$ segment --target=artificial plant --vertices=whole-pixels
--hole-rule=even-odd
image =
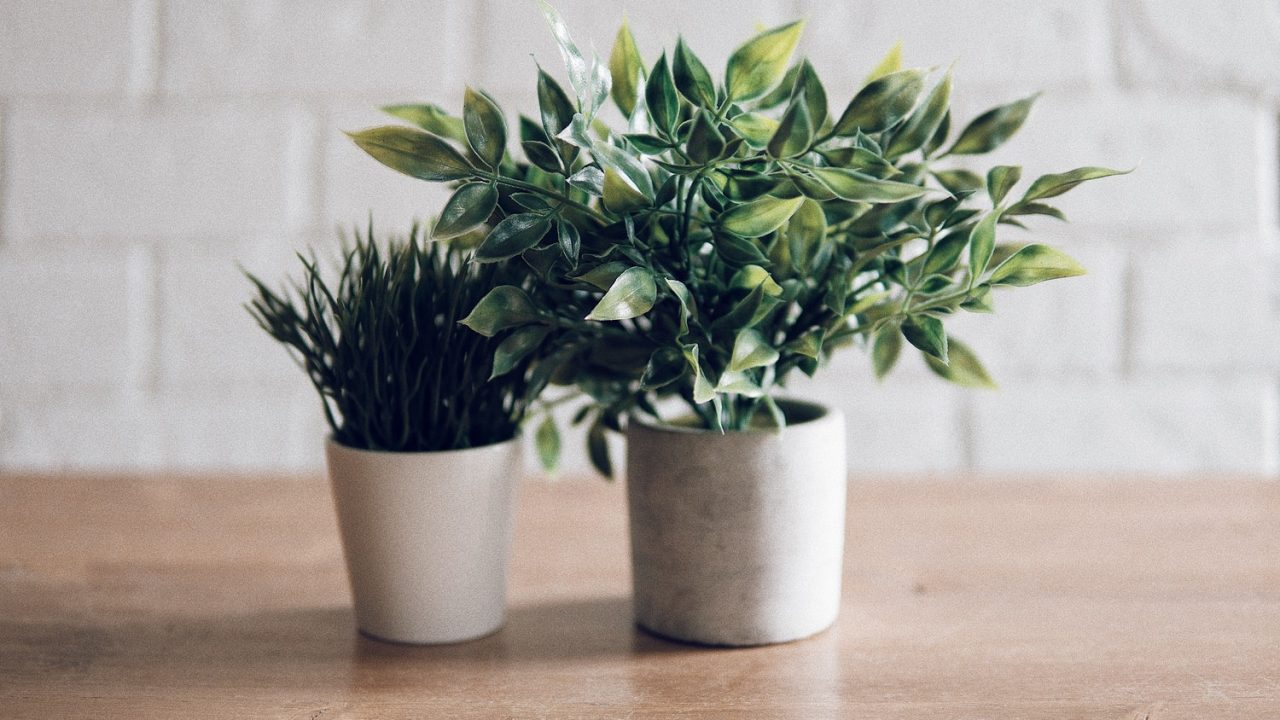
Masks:
[[[592,396],[590,440],[594,458],[601,459],[603,430],[634,409],[655,414],[658,398],[681,397],[706,427],[738,430],[759,421],[786,422],[772,395],[795,371],[812,375],[834,348],[854,342],[870,349],[876,376],[888,374],[906,343],[919,350],[935,373],[961,385],[990,385],[990,378],[971,350],[945,333],[942,321],[954,312],[991,312],[994,288],[1022,286],[1084,272],[1072,258],[1046,245],[997,242],[1002,230],[1035,215],[1064,218],[1048,201],[1086,181],[1119,173],[1092,166],[1040,177],[1016,194],[1021,168],[1001,165],[979,174],[964,160],[996,150],[1023,125],[1035,96],[989,110],[953,133],[950,70],[904,69],[895,50],[842,108],[828,101],[828,92],[809,61],[791,62],[803,25],[798,21],[763,32],[735,49],[718,81],[684,41],[646,65],[628,26],[622,25],[607,63],[580,52],[556,11],[541,2],[566,64],[572,95],[540,67],[537,73],[538,116],[520,116],[514,139],[497,104],[483,92],[467,89],[460,119],[432,105],[397,105],[386,110],[418,127],[385,126],[351,134],[354,141],[376,159],[408,176],[455,185],[434,232],[442,237],[477,228],[486,234],[475,254],[480,263],[522,258],[552,300],[538,302],[515,286],[495,288],[465,322],[481,332],[552,327],[565,331],[554,357],[561,380],[573,382]],[[610,129],[599,113],[610,97],[626,124]]]
[[[429,241],[415,224],[407,236],[378,241],[371,224],[365,232],[357,232],[332,281],[314,257],[300,256],[303,277],[278,293],[250,274],[257,296],[246,306],[261,327],[287,348],[315,386],[335,441],[359,449],[402,452],[465,449],[512,439],[553,368],[536,369],[539,347],[551,330],[515,331],[481,327],[483,335],[461,326],[460,322],[493,287],[528,287],[530,274],[517,262],[480,264],[466,262],[471,251],[463,238],[452,242]]]

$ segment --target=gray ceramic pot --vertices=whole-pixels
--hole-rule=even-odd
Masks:
[[[843,415],[837,410],[789,400],[780,403],[790,422],[786,429],[721,433],[632,419],[627,428],[627,478],[636,622],[643,628],[669,638],[712,645],[756,645],[789,641],[816,634],[834,623],[840,605],[847,473]]]

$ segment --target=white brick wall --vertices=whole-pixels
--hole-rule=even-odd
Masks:
[[[308,131],[309,117],[290,108],[245,102],[238,107],[189,103],[176,107],[131,109],[63,103],[52,104],[19,99],[6,122],[6,190],[3,236],[6,243],[32,244],[58,237],[137,239],[176,243],[188,238],[285,231],[305,220],[290,184],[307,182],[303,168],[295,167],[296,134]]]
[[[118,96],[127,89],[131,71],[131,25],[134,8],[130,0],[98,0],[88,3],[72,0],[49,0],[45,2],[2,0],[0,4],[0,94],[7,96],[18,94],[79,97],[92,96]]]
[[[386,172],[351,146],[338,131],[379,123],[378,104],[425,99],[456,107],[466,82],[498,95],[509,116],[533,111],[534,61],[558,74],[561,62],[532,0],[0,0],[0,468],[314,469],[320,462],[321,417],[306,381],[239,308],[249,294],[236,263],[273,279],[293,270],[292,251],[313,244],[333,248],[332,228],[373,219],[382,228],[399,229],[441,204],[443,190]],[[964,119],[994,103],[1046,90],[1027,128],[996,159],[1022,161],[1029,175],[1093,163],[1139,167],[1134,176],[1084,188],[1062,202],[1075,224],[1040,223],[1043,238],[1073,251],[1092,271],[1086,278],[999,295],[996,317],[962,317],[953,330],[983,354],[1003,389],[967,393],[941,384],[911,359],[884,385],[872,381],[866,359],[851,353],[795,392],[835,399],[848,414],[851,464],[863,473],[1275,473],[1280,466],[1280,65],[1280,6],[1268,0],[1233,0],[1229,8],[1183,0],[973,0],[761,0],[716,2],[560,0],[580,44],[606,54],[624,11],[648,59],[681,32],[718,73],[734,44],[757,26],[808,16],[805,45],[839,104],[894,40],[903,39],[911,64],[957,65],[956,104]]]

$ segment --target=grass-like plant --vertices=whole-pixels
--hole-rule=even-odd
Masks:
[[[261,327],[289,350],[319,393],[327,421],[337,442],[360,449],[409,452],[463,449],[508,440],[515,435],[533,399],[546,381],[530,371],[548,331],[478,333],[458,324],[494,286],[524,286],[529,274],[515,263],[467,263],[470,252],[462,243],[429,242],[416,224],[408,235],[379,244],[371,225],[363,234],[358,231],[331,283],[315,258],[302,257],[303,276],[280,294],[250,274],[257,296],[246,306]]]
[[[503,114],[491,97],[468,88],[460,119],[430,105],[399,105],[386,110],[417,127],[385,126],[351,134],[356,143],[379,161],[414,178],[456,185],[436,232],[448,235],[479,227],[486,234],[475,255],[483,263],[522,257],[542,285],[561,293],[537,315],[508,310],[532,302],[517,288],[497,288],[470,317],[474,327],[501,328],[546,325],[568,331],[561,373],[593,397],[592,456],[603,446],[602,427],[617,427],[621,415],[636,409],[651,413],[664,395],[682,398],[707,428],[745,429],[763,417],[781,426],[786,420],[771,395],[796,371],[812,375],[833,349],[852,342],[870,349],[877,377],[888,373],[909,343],[941,377],[967,386],[990,385],[991,379],[971,349],[946,334],[942,321],[956,312],[991,312],[994,291],[1084,273],[1074,260],[1048,245],[1000,241],[997,236],[1032,216],[1063,217],[1048,201],[1087,181],[1119,173],[1094,166],[1039,177],[1018,195],[1021,167],[996,166],[977,174],[969,159],[1000,147],[1024,125],[1035,96],[988,110],[953,133],[951,71],[904,69],[895,50],[839,112],[809,61],[790,61],[803,27],[800,21],[765,31],[736,48],[719,82],[683,40],[648,65],[624,22],[607,63],[580,52],[558,14],[542,2],[567,68],[573,96],[540,68],[537,76],[538,117],[519,117],[518,158]],[[610,129],[597,115],[611,96],[626,126]]]

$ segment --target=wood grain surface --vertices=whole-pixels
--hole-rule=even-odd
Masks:
[[[0,717],[5,718],[934,718],[1141,718],[1280,718],[1280,485],[1250,480],[1205,482],[1067,481],[870,482],[854,479],[851,488],[844,605],[837,627],[812,639],[775,647],[717,651],[667,643],[631,626],[623,487],[599,481],[531,482],[522,489],[507,627],[497,634],[469,644],[430,648],[387,645],[355,634],[327,486],[320,478],[136,477],[0,477]]]

